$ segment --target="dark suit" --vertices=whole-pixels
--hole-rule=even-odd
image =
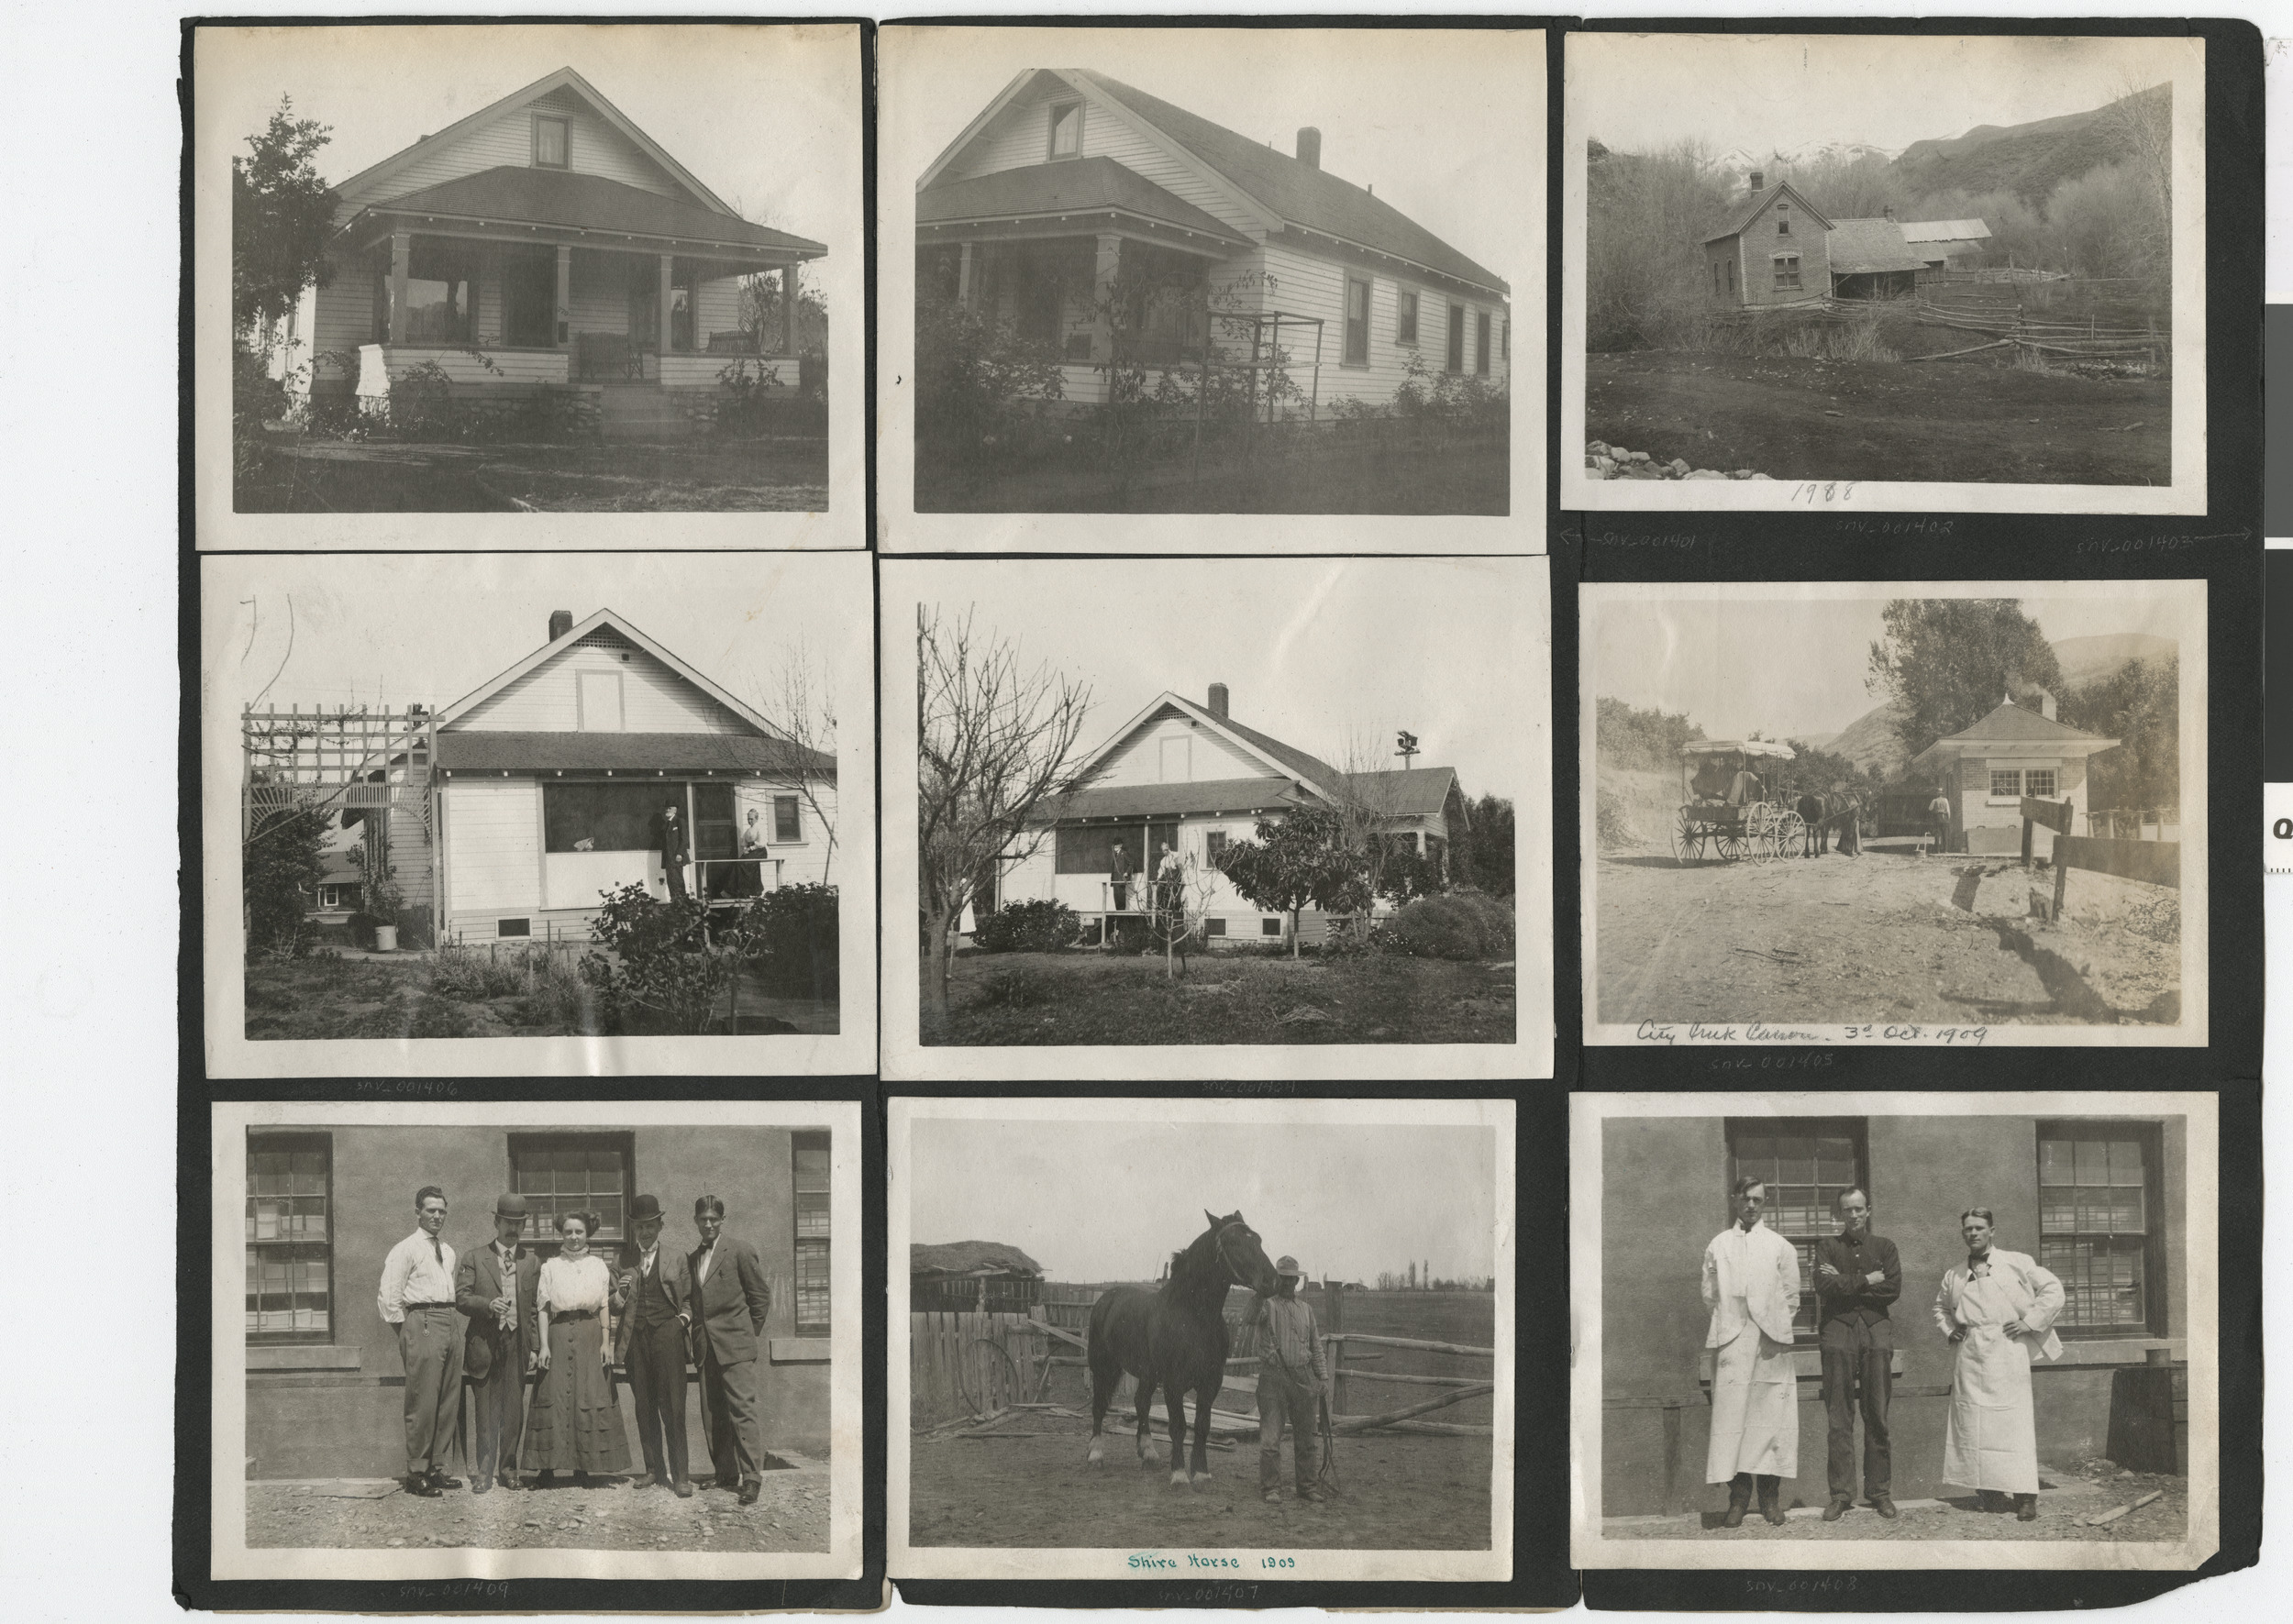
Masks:
[[[515,1254],[515,1291],[504,1290],[500,1260],[493,1243],[465,1252],[456,1265],[455,1306],[466,1319],[463,1370],[471,1402],[473,1442],[470,1464],[476,1483],[489,1483],[499,1471],[515,1473],[524,1425],[523,1406],[526,1359],[538,1342],[536,1298],[539,1259],[521,1245]],[[503,1331],[492,1304],[494,1298],[515,1295],[515,1325]]]
[[[680,902],[686,900],[687,891],[682,867],[691,856],[690,839],[684,820],[681,817],[672,822],[664,815],[657,814],[655,820],[655,843],[659,854],[670,900]]]
[[[659,1243],[650,1277],[640,1274],[628,1294],[615,1293],[616,1331],[615,1353],[635,1397],[639,1439],[646,1468],[659,1482],[674,1483],[689,1480],[685,1409],[686,1367],[689,1347],[688,1326],[680,1315],[692,1312],[692,1284],[687,1257]],[[622,1268],[640,1269],[643,1253],[633,1244],[625,1250]]]
[[[1859,1408],[1864,1428],[1863,1485],[1866,1495],[1875,1498],[1891,1494],[1891,1453],[1889,1422],[1893,1342],[1889,1305],[1900,1296],[1901,1278],[1898,1249],[1892,1241],[1867,1233],[1859,1243],[1841,1233],[1817,1242],[1813,1256],[1819,1307],[1820,1361],[1828,1426],[1828,1484],[1833,1497],[1853,1499],[1855,1484],[1855,1425]],[[1837,1278],[1822,1276],[1820,1265],[1829,1264],[1837,1273]],[[1875,1271],[1884,1276],[1876,1285],[1867,1279]]]
[[[770,1309],[770,1291],[754,1251],[743,1242],[721,1235],[704,1281],[702,1276],[703,1250],[697,1248],[688,1258],[694,1284],[696,1363],[700,1369],[712,1464],[719,1479],[745,1483],[761,1478],[762,1446],[756,1372],[759,1339]]]

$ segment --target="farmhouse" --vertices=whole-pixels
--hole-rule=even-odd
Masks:
[[[626,1216],[637,1193],[653,1194],[670,1215],[660,1243],[689,1250],[697,1241],[688,1218],[695,1197],[713,1193],[726,1203],[726,1233],[754,1247],[770,1285],[771,1305],[758,1364],[759,1408],[767,1448],[825,1456],[829,1447],[831,1133],[825,1129],[665,1125],[614,1131],[552,1132],[460,1123],[416,1126],[351,1125],[259,1127],[247,1132],[245,1213],[248,1476],[266,1479],[388,1478],[404,1471],[402,1368],[394,1328],[381,1319],[375,1295],[388,1250],[413,1231],[413,1192],[437,1184],[450,1200],[444,1242],[464,1255],[492,1241],[493,1198],[504,1190],[525,1195],[529,1214],[524,1243],[545,1259],[557,1252],[556,1212],[587,1208],[602,1215],[595,1247],[617,1266],[634,1237]],[[693,1461],[708,1460],[697,1377],[689,1386],[685,1424]],[[634,1401],[625,1380],[615,1385],[626,1431],[636,1438]]]
[[[1748,193],[1724,229],[1702,241],[1707,299],[1723,306],[1756,308],[1805,303],[1823,298],[1861,299],[1911,296],[1922,272],[1964,268],[1980,258],[1989,230],[1982,220],[1898,223],[1890,207],[1877,217],[1831,219],[1813,207],[1787,181],[1765,187],[1762,171],[1750,174]]]
[[[634,882],[666,896],[656,821],[671,802],[691,834],[693,896],[726,905],[783,885],[822,881],[828,875],[828,837],[810,802],[834,808],[835,760],[798,746],[757,712],[609,608],[576,624],[570,610],[550,614],[546,643],[453,704],[376,719],[249,712],[244,719],[249,816],[306,799],[364,823],[364,871],[389,875],[421,918],[411,935],[418,941],[432,918],[442,939],[469,941],[584,935],[604,892]],[[761,858],[739,855],[752,811],[770,855]]]
[[[2033,1116],[1611,1117],[1602,1123],[1601,1393],[1603,1516],[1673,1514],[1711,1505],[1702,1470],[1711,1416],[1711,1364],[1699,1274],[1705,1243],[1730,1221],[1727,1190],[1743,1175],[1767,1182],[1767,1224],[1799,1251],[1801,1297],[1791,1360],[1797,1380],[1800,1478],[1783,1485],[1784,1506],[1826,1504],[1825,1416],[1811,1273],[1814,1243],[1838,1232],[1832,1203],[1849,1186],[1868,1192],[1877,1230],[1900,1248],[1902,1293],[1893,1307],[1892,1492],[1899,1501],[1965,1492],[1940,1478],[1955,1353],[1928,1314],[1944,1271],[1966,1261],[1958,1214],[1971,1203],[1994,1210],[1999,1245],[2028,1254],[2063,1280],[2067,1302],[2056,1322],[2065,1357],[2031,1369],[2041,1466],[2069,1466],[2099,1456],[2142,1472],[2188,1471],[2182,1406],[2194,1279],[2181,1218],[2190,1196],[2184,1117],[2132,1115],[2062,1121]],[[1678,1199],[1651,1203],[1649,1190],[1671,1191]]]
[[[1180,855],[1188,870],[1191,904],[1203,915],[1210,943],[1288,939],[1288,918],[1263,911],[1238,894],[1218,871],[1217,863],[1229,843],[1254,840],[1257,820],[1279,821],[1295,807],[1353,804],[1368,809],[1387,848],[1414,852],[1447,874],[1452,843],[1468,834],[1468,803],[1455,768],[1439,767],[1351,774],[1232,719],[1226,685],[1214,682],[1201,705],[1166,690],[1085,761],[1077,778],[1087,786],[1044,806],[1021,854],[999,862],[998,903],[1049,899],[1064,902],[1097,930],[1122,915],[1145,916],[1148,885],[1167,844]],[[1114,897],[1113,852],[1123,841],[1133,876],[1124,899]],[[1302,942],[1317,943],[1327,930],[1322,914],[1308,909],[1299,921]]]
[[[942,1244],[911,1243],[911,1312],[936,1311],[1025,1314],[1042,1300],[1043,1273],[1040,1265],[1018,1248],[992,1242],[969,1241]]]
[[[411,380],[445,381],[456,396],[501,401],[550,394],[614,437],[674,436],[724,390],[719,374],[738,365],[792,385],[799,374],[795,326],[801,264],[825,255],[823,244],[748,222],[570,67],[562,69],[404,149],[339,184],[325,284],[307,289],[285,329],[282,366],[310,362],[309,390],[381,410]],[[776,272],[782,291],[776,331],[760,331],[744,316],[741,278]]]
[[[1939,785],[1953,804],[1950,849],[1977,854],[2020,853],[2022,827],[2021,801],[2024,796],[2051,801],[2082,797],[2088,757],[2116,746],[2120,741],[2086,733],[2056,721],[2054,695],[2033,689],[2021,705],[2009,694],[1989,714],[1965,730],[1936,741],[1910,763],[1906,772],[1911,783]],[[2034,856],[2050,856],[2055,832],[2040,824],[2033,831]]]
[[[1366,190],[1322,169],[1320,130],[1299,129],[1293,155],[1283,153],[1093,71],[1041,69],[1021,72],[926,170],[917,184],[918,300],[950,300],[1063,357],[1066,402],[1103,403],[1112,367],[1199,361],[1206,343],[1230,363],[1269,362],[1279,350],[1300,395],[1279,410],[1306,417],[1344,398],[1383,405],[1405,381],[1412,356],[1429,370],[1503,384],[1510,371],[1508,283]]]

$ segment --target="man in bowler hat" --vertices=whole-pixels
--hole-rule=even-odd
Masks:
[[[647,1474],[636,1486],[668,1486],[681,1498],[694,1493],[689,1471],[685,1415],[686,1364],[692,1310],[692,1280],[688,1258],[659,1244],[665,1218],[656,1197],[639,1193],[629,1209],[636,1243],[626,1254],[614,1289],[613,1306],[616,1321],[615,1353],[635,1395],[638,1431]]]
[[[726,1207],[720,1199],[704,1195],[695,1202],[694,1221],[702,1242],[690,1257],[700,1368],[712,1461],[718,1488],[737,1488],[741,1505],[754,1504],[760,1497],[763,1451],[756,1372],[759,1341],[770,1307],[770,1290],[755,1253],[746,1243],[721,1236]]]
[[[461,1368],[471,1398],[472,1420],[471,1493],[487,1494],[497,1480],[505,1488],[518,1487],[517,1462],[524,1424],[525,1381],[535,1367],[537,1330],[535,1320],[539,1259],[521,1244],[528,1207],[521,1196],[505,1192],[496,1199],[493,1242],[460,1258],[455,1279],[455,1306],[467,1320]]]

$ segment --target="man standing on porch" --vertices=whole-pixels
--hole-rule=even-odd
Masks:
[[[2012,1494],[2019,1520],[2035,1521],[2038,1482],[2031,1366],[2033,1359],[2059,1359],[2063,1346],[2052,1327],[2066,1304],[2066,1292],[2060,1279],[2027,1255],[1995,1247],[1992,1210],[1970,1207],[1960,1220],[1968,1254],[1965,1265],[1946,1271],[1934,1303],[1934,1320],[1957,1350],[1942,1476],[1945,1482],[1976,1487],[1983,1511],[2002,1510],[2001,1494]]]
[[[1762,1180],[1747,1176],[1737,1178],[1731,1191],[1736,1221],[1709,1243],[1702,1260],[1701,1296],[1711,1314],[1705,1348],[1715,1352],[1706,1481],[1729,1485],[1729,1507],[1722,1521],[1729,1529],[1742,1526],[1756,1484],[1760,1511],[1769,1524],[1781,1527],[1786,1519],[1780,1502],[1780,1480],[1797,1475],[1797,1377],[1791,1356],[1799,1297],[1799,1263],[1793,1245],[1761,1222],[1766,1192]]]
[[[656,841],[670,901],[681,904],[688,898],[683,869],[690,855],[689,843],[677,804],[673,801],[665,803],[657,823]]]
[[[1109,879],[1113,911],[1119,913],[1129,911],[1129,882],[1133,872],[1132,864],[1122,840],[1118,838],[1113,842]]]

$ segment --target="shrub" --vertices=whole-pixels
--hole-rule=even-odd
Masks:
[[[633,883],[603,895],[605,904],[590,928],[596,946],[583,956],[579,970],[582,980],[596,990],[606,1031],[622,1032],[633,1011],[645,1011],[677,1035],[698,1035],[708,1030],[718,996],[732,973],[733,958],[710,951],[706,937],[707,909],[691,897],[681,902],[656,900],[643,885]]]
[[[755,967],[768,986],[781,990],[824,998],[836,993],[839,981],[839,917],[837,887],[823,884],[786,885],[750,900],[739,913],[723,939],[743,962]]]
[[[1596,830],[1600,850],[1612,850],[1631,847],[1639,844],[1639,836],[1624,800],[1611,790],[1601,788],[1596,791]]]
[[[1027,343],[1004,326],[972,313],[951,300],[920,300],[915,341],[915,420],[919,439],[947,455],[973,458],[1005,455],[1014,423],[1038,415],[1043,403],[1059,401],[1063,392],[1062,358],[1056,347]]]
[[[1142,954],[1148,949],[1152,939],[1152,929],[1144,918],[1127,917],[1111,922],[1107,930],[1106,945],[1117,953]]]
[[[1514,920],[1511,908],[1481,892],[1462,889],[1418,900],[1400,911],[1381,928],[1381,942],[1387,950],[1407,956],[1457,960],[1493,959],[1511,955],[1514,942]]]
[[[979,921],[975,937],[978,946],[988,952],[1054,952],[1072,945],[1081,935],[1081,926],[1074,911],[1064,903],[1048,899],[1012,903],[988,913]]]
[[[305,916],[322,872],[321,853],[328,834],[328,817],[306,803],[258,813],[243,847],[242,878],[248,954],[301,958],[314,940],[314,928]]]

